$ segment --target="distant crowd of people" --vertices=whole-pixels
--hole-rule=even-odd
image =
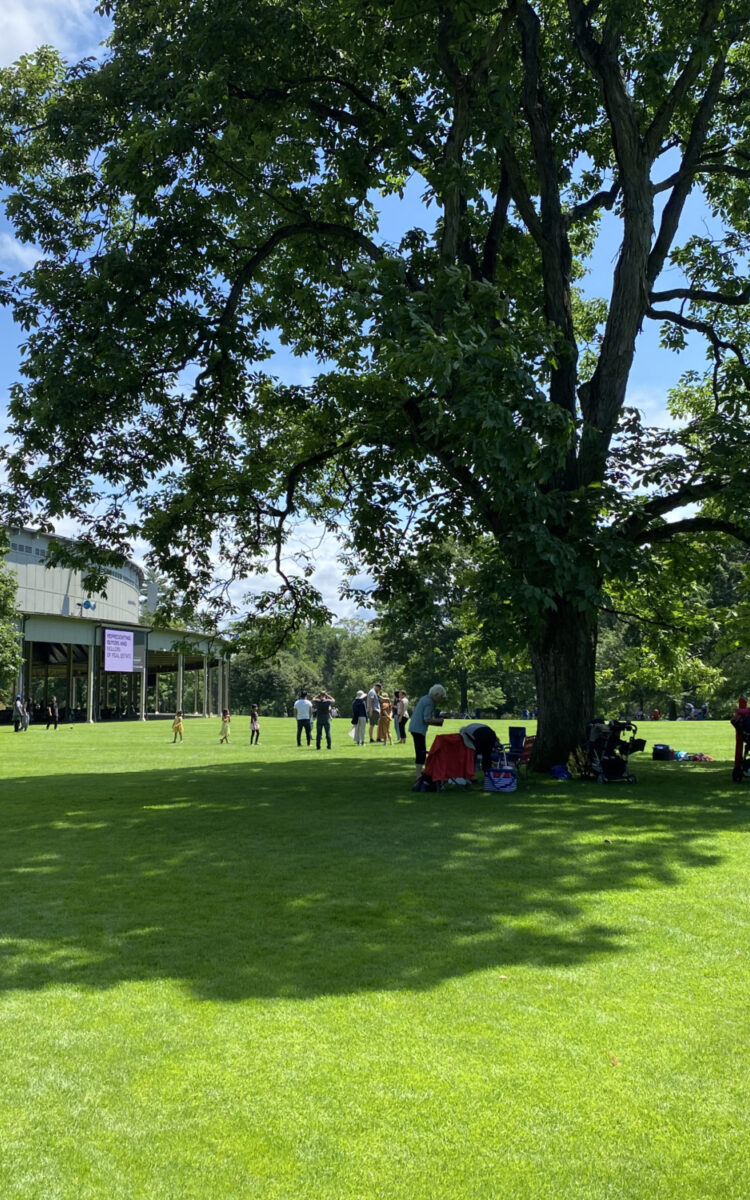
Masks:
[[[677,705],[675,701],[670,701],[667,719],[672,721],[677,720],[708,720],[709,706],[705,701],[700,707],[686,701],[683,707],[683,716],[677,716]],[[657,707],[649,712],[645,712],[641,709],[636,710],[635,720],[647,720],[658,721],[663,719],[663,715]]]
[[[60,712],[56,696],[52,696],[48,704],[43,705],[17,695],[14,702],[13,711],[13,724],[15,733],[27,731],[31,723],[44,724],[46,721],[46,729],[53,727],[56,731],[60,718]]]
[[[417,703],[411,713],[408,695],[404,689],[395,689],[392,695],[385,691],[381,682],[375,682],[367,692],[359,690],[353,698],[349,734],[355,744],[406,745],[409,732],[414,742],[416,773],[420,773],[426,758],[426,737],[429,726],[443,724],[436,705],[447,696],[442,685],[436,684]],[[324,689],[311,697],[303,689],[293,706],[296,723],[297,746],[312,746],[313,722],[315,723],[315,747],[320,750],[325,739],[326,748],[331,749],[331,719],[339,715],[336,699]]]

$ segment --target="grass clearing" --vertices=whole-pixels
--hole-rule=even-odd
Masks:
[[[345,720],[334,722],[333,750],[296,749],[294,721],[263,719],[259,747],[250,747],[247,719],[234,719],[231,745],[219,746],[219,721],[186,721],[185,744],[174,746],[168,722],[1,732],[0,1197],[28,1200],[204,1200],[437,1200],[532,1198],[744,1200],[750,1191],[747,1157],[750,997],[748,941],[750,785],[731,783],[733,732],[728,722],[643,724],[648,750],[637,758],[637,786],[563,783],[535,776],[513,796],[411,793],[411,748],[351,745]],[[712,764],[651,763],[653,740],[716,755]]]

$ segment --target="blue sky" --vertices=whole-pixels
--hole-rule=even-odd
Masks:
[[[72,60],[95,52],[106,31],[106,23],[95,15],[91,0],[4,0],[0,15],[0,65],[7,65],[44,43],[53,44]],[[666,396],[685,369],[702,367],[705,360],[701,339],[694,339],[680,357],[659,349],[657,325],[647,321],[639,342],[627,400],[642,410],[649,424],[667,423]],[[320,540],[317,531],[306,525],[299,533],[303,545],[314,549],[318,568],[315,581],[331,608],[343,617],[355,615],[352,604],[338,600],[337,592],[340,574],[336,559],[336,546],[330,537]],[[611,285],[612,266],[621,234],[616,219],[605,213],[589,277],[584,285],[587,294],[607,296]],[[428,225],[434,211],[425,212],[420,203],[421,181],[411,183],[403,203],[392,197],[382,206],[381,231],[387,239],[397,240],[402,230],[414,224]],[[0,309],[0,424],[4,422],[9,387],[18,376],[20,331],[15,328],[8,312]],[[33,248],[18,245],[4,216],[0,215],[0,269],[8,271],[33,262]],[[273,366],[275,373],[290,380],[305,382],[314,368],[281,349]],[[685,224],[686,232],[702,231],[709,219],[698,195],[689,200]],[[74,534],[75,528],[59,526],[60,534]],[[670,286],[666,273],[659,286]],[[680,282],[678,275],[673,276],[673,286]],[[664,163],[665,175],[671,169]]]

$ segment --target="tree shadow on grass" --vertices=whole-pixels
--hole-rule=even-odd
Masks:
[[[345,764],[334,777],[317,761],[304,764],[225,765],[196,769],[19,779],[2,807],[0,987],[30,989],[61,983],[93,988],[159,978],[180,980],[200,998],[307,997],[375,989],[424,988],[479,969],[514,965],[567,966],[627,951],[628,929],[592,921],[593,904],[602,894],[634,888],[675,886],[684,871],[716,865],[715,836],[747,825],[747,808],[726,796],[727,765],[704,773],[685,808],[678,787],[592,789],[540,781],[509,797],[487,797],[479,791],[413,795],[408,789],[401,763]]]

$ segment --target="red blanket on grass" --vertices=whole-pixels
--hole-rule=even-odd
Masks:
[[[427,756],[424,771],[434,781],[443,781],[454,778],[473,779],[475,771],[475,752],[464,744],[460,734],[441,734],[435,737]]]

